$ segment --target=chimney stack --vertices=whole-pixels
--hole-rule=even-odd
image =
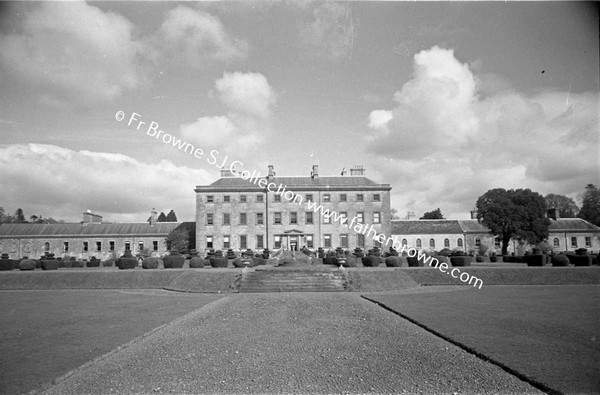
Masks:
[[[101,223],[102,221],[102,216],[93,213],[89,210],[87,210],[87,211],[83,213],[83,219],[82,223],[84,224],[91,223]]]
[[[154,208],[151,211],[151,213],[149,221],[151,227],[155,227],[154,226],[157,221],[157,213]]]
[[[559,214],[559,210],[556,208],[551,208],[547,210],[547,216],[549,219],[558,220],[560,219]]]
[[[318,165],[313,165],[312,168],[311,174],[311,178],[316,179],[314,178],[318,178]]]
[[[471,218],[472,220],[476,220],[478,219],[477,217],[478,211],[476,210],[472,210],[471,212],[470,210]]]
[[[274,166],[272,165],[268,165],[268,173],[267,178],[269,181],[273,179],[276,174],[274,170]]]
[[[363,165],[355,165],[354,167],[350,169],[350,175],[353,176],[364,176],[365,172],[365,169]]]

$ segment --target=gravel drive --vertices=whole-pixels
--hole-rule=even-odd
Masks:
[[[542,393],[497,367],[475,357],[401,318],[354,294],[320,293],[274,293],[270,294],[239,294],[227,296],[174,321],[170,324],[137,339],[58,380],[57,384],[45,393],[52,394],[110,393],[334,393],[512,393]]]

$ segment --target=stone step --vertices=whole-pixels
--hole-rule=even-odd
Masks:
[[[313,269],[299,270],[285,270],[287,269],[261,270],[251,271],[243,273],[241,283],[240,292],[244,293],[249,292],[339,292],[344,291],[344,277],[342,273],[334,272],[329,270],[317,271]]]

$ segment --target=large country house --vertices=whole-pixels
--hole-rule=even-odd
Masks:
[[[196,246],[198,250],[235,248],[235,250],[268,248],[272,249],[285,248],[295,250],[305,246],[309,248],[371,248],[378,243],[366,235],[357,233],[336,221],[334,216],[327,218],[318,207],[349,219],[356,217],[358,222],[367,225],[379,234],[390,235],[390,184],[377,184],[364,176],[364,169],[361,165],[349,170],[351,175],[329,176],[319,176],[318,167],[314,165],[310,176],[290,177],[276,176],[273,166],[269,166],[268,176],[244,179],[227,170],[221,171],[221,178],[210,185],[196,187]]]

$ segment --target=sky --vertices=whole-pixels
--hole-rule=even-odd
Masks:
[[[478,197],[493,188],[529,188],[541,194],[556,193],[578,198],[588,183],[600,184],[598,11],[595,4],[583,2],[332,2],[284,1],[256,2],[1,2],[0,9],[0,205],[10,214],[20,207],[27,218],[33,214],[77,223],[86,209],[101,215],[109,222],[145,222],[152,207],[159,212],[174,209],[179,220],[195,220],[195,185],[207,185],[220,178],[219,164],[236,162],[237,170],[265,171],[272,164],[278,176],[309,176],[313,164],[319,165],[320,176],[338,175],[356,165],[364,165],[368,179],[391,185],[391,204],[403,219],[409,211],[417,218],[439,207],[446,218],[467,219]],[[178,148],[178,141],[194,147],[194,152]]]

